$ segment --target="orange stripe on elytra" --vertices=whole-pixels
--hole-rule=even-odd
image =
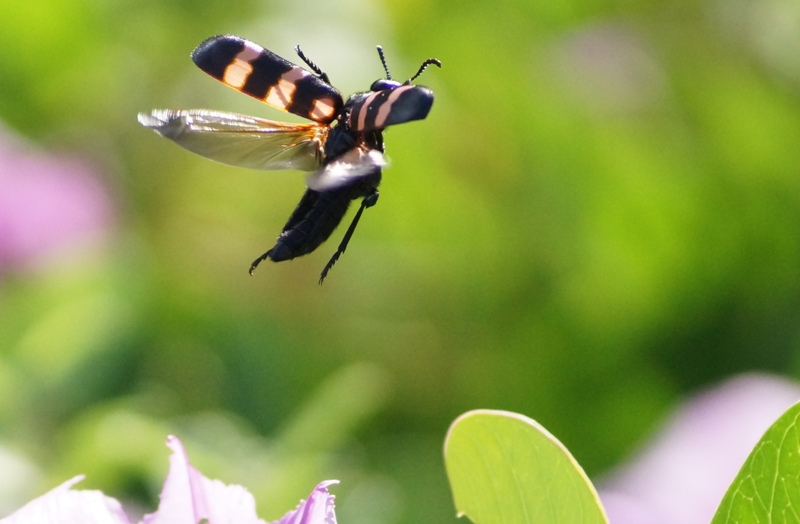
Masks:
[[[381,92],[373,92],[361,105],[361,109],[358,116],[358,120],[356,128],[357,130],[361,130],[365,129],[366,120],[367,112],[368,114],[369,105],[375,98]]]
[[[280,77],[277,84],[271,87],[264,98],[265,102],[277,107],[285,109],[291,105],[295,92],[297,88],[296,83],[310,74],[304,70],[295,66]]]
[[[319,121],[333,117],[335,110],[335,101],[328,97],[323,98],[319,98],[314,101],[314,106],[311,112],[311,117],[314,119]]]
[[[379,108],[375,118],[374,127],[376,129],[381,129],[385,127],[385,122],[391,112],[392,106],[399,97],[407,90],[413,88],[413,86],[409,85],[395,88],[389,96]]]
[[[256,58],[263,52],[263,48],[254,44],[245,40],[245,48],[235,56],[233,60],[226,68],[222,78],[223,82],[232,87],[239,89],[243,87],[253,70],[253,66],[249,63]]]

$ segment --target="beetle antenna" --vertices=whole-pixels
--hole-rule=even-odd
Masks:
[[[442,67],[440,60],[433,58],[429,58],[423,62],[416,74],[404,83],[409,84],[418,77],[426,70],[429,65],[435,65],[440,68]]]
[[[296,45],[294,48],[300,58],[310,67],[313,72],[317,74],[320,79],[329,84],[330,82],[327,74],[320,69],[314,62],[309,59],[301,49],[299,45]]]
[[[382,47],[378,44],[377,49],[378,53],[380,57],[383,67],[386,73],[386,79],[388,80],[392,80],[392,78],[387,65]]]

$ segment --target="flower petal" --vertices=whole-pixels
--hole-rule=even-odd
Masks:
[[[334,503],[335,497],[329,494],[327,487],[331,485],[338,484],[339,480],[329,480],[319,483],[310,495],[307,501],[301,501],[296,509],[289,512],[280,519],[270,524],[336,524],[336,518],[334,508]]]
[[[173,452],[170,458],[170,469],[162,491],[158,511],[144,517],[141,524],[267,524],[256,516],[254,498],[246,489],[237,485],[226,485],[220,481],[207,479],[191,465],[182,443],[175,436],[169,436],[166,442]],[[86,490],[74,491],[70,488],[85,477],[78,476],[31,502],[10,516],[0,520],[0,524],[131,524],[117,500],[104,496],[102,492]],[[328,493],[327,487],[339,481],[329,480],[317,485],[306,501],[302,501],[296,509],[286,514],[277,524],[336,524],[334,509],[334,497]]]
[[[174,451],[170,459],[170,469],[161,494],[159,507],[157,512],[144,517],[143,524],[196,524],[202,521],[212,524],[266,524],[256,516],[254,497],[244,488],[237,485],[226,485],[220,481],[207,479],[191,465],[181,442],[177,437],[169,436],[166,444]]]
[[[114,214],[110,195],[100,180],[100,175],[85,161],[77,157],[43,152],[29,146],[4,128],[0,127],[0,198],[0,271],[7,267],[28,268],[40,262],[52,265],[53,255],[74,251],[76,247],[102,246],[109,237]]]
[[[664,428],[641,453],[607,479],[599,493],[612,523],[692,524],[709,522],[733,478],[761,436],[779,416],[795,402],[800,394],[800,384],[780,377],[762,374],[745,374],[728,380],[689,399],[667,420]]]
[[[77,476],[30,502],[11,515],[0,520],[0,524],[131,524],[118,501],[112,498],[105,496],[102,492],[94,490],[70,490],[72,486],[81,481],[85,476]]]

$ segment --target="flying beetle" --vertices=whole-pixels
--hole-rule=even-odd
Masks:
[[[424,61],[414,76],[402,83],[392,79],[381,46],[376,47],[387,77],[374,81],[368,91],[356,93],[345,101],[339,91],[331,85],[328,76],[296,46],[294,50],[311,71],[294,64],[251,41],[232,35],[220,35],[206,39],[190,55],[200,69],[228,86],[274,107],[311,120],[308,124],[283,123],[240,114],[201,109],[183,110],[155,110],[137,115],[141,124],[192,152],[229,165],[265,170],[292,169],[312,172],[306,178],[307,189],[273,246],[250,265],[250,274],[266,259],[278,262],[295,258],[312,252],[329,237],[340,223],[353,200],[361,199],[360,205],[339,246],[320,274],[320,285],[346,248],[365,209],[376,204],[383,167],[387,165],[382,131],[389,126],[426,118],[433,103],[433,93],[429,88],[411,83],[430,65],[441,67],[441,62],[433,57]]]

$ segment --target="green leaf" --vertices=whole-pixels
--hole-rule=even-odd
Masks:
[[[800,523],[800,433],[798,433],[798,419],[800,415],[800,402],[786,411],[767,431],[754,448],[726,493],[713,519],[711,524],[735,523],[739,524],[756,523]]]
[[[445,462],[458,516],[468,516],[475,524],[499,523],[518,524],[530,523],[543,524],[595,523],[604,524],[608,522],[595,490],[585,473],[565,447],[559,441],[536,422],[522,415],[503,411],[477,410],[463,414],[452,424],[445,442]]]

